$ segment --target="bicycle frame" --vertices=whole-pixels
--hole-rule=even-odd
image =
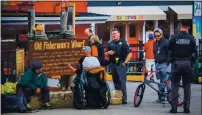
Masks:
[[[150,65],[152,66],[151,68],[151,71],[147,71],[147,69],[144,74],[144,79],[143,84],[145,84],[152,88],[154,90],[161,95],[163,95],[167,94],[160,91],[153,86],[151,85],[154,84],[155,84],[159,86],[160,84],[160,86],[168,89],[168,85],[164,84],[166,83],[161,83],[154,81],[145,79],[148,77],[153,78],[155,72],[156,74],[157,70],[153,71],[155,70],[152,70],[152,68],[154,66],[154,65]],[[144,65],[144,69],[145,67],[145,60],[143,61]]]
[[[162,83],[154,82],[156,81],[147,80],[145,79],[143,83],[144,84],[148,85],[150,87],[161,95],[165,95],[166,94],[162,92],[157,89],[153,86],[152,87],[152,83],[158,85],[159,85],[165,88],[168,88],[168,86]]]

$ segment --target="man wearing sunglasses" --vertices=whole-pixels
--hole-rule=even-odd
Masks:
[[[172,63],[171,72],[171,83],[172,81],[171,88],[171,104],[172,108],[170,111],[170,113],[177,113],[177,107],[178,91],[181,79],[182,76],[182,78],[184,90],[184,113],[190,113],[190,104],[191,86],[191,82],[193,77],[192,68],[192,63],[196,58],[197,57],[196,44],[195,40],[193,36],[188,34],[188,31],[190,27],[188,20],[181,20],[180,23],[180,29],[179,33],[172,35],[170,39],[169,49],[171,52]]]
[[[163,33],[163,32],[160,28],[156,28],[154,31],[154,36],[156,39],[156,41],[154,43],[154,55],[156,71],[157,71],[156,74],[157,79],[160,79],[160,83],[165,83],[165,82],[168,78],[167,71],[169,63],[167,62],[169,62],[167,56],[168,58],[168,44],[169,44],[168,40],[164,38]],[[162,95],[158,94],[158,99],[154,102],[159,103],[165,103],[165,96],[160,96]],[[164,92],[165,88],[161,86],[159,86],[159,90],[163,92]]]

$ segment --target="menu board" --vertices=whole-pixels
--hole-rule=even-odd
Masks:
[[[70,69],[69,70],[68,63],[69,63],[73,65],[77,65],[80,58],[84,55],[82,51],[82,49],[87,43],[87,41],[85,40],[77,40],[63,39],[60,39],[56,40],[30,40],[29,43],[29,57],[28,55],[29,64],[31,64],[33,60],[39,60],[43,65],[43,70],[45,74],[47,77],[63,75],[71,75],[75,73]]]

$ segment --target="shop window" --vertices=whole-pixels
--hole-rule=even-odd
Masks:
[[[130,24],[129,27],[129,33],[130,37],[136,37],[136,25],[134,24]]]

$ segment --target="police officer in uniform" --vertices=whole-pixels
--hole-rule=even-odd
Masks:
[[[126,75],[127,77],[126,70],[126,65],[130,60],[132,56],[131,50],[130,50],[129,46],[125,40],[121,40],[120,38],[120,34],[119,30],[115,28],[112,32],[112,42],[111,40],[108,44],[107,52],[104,53],[106,54],[104,55],[109,56],[110,68],[112,73],[113,83],[114,81],[114,86],[116,90],[121,90],[123,94],[122,103],[123,104],[127,104],[127,100],[126,83]]]
[[[172,109],[171,107],[170,113],[177,113],[177,109],[178,93],[181,77],[182,77],[183,84],[184,88],[184,113],[190,113],[190,106],[191,86],[191,82],[193,77],[192,68],[191,66],[193,57],[196,57],[196,45],[195,40],[193,36],[188,34],[188,31],[190,27],[187,20],[181,20],[180,25],[180,29],[179,33],[172,35],[170,39],[169,50],[171,54],[172,61],[171,74],[171,97],[172,101],[171,103]]]

